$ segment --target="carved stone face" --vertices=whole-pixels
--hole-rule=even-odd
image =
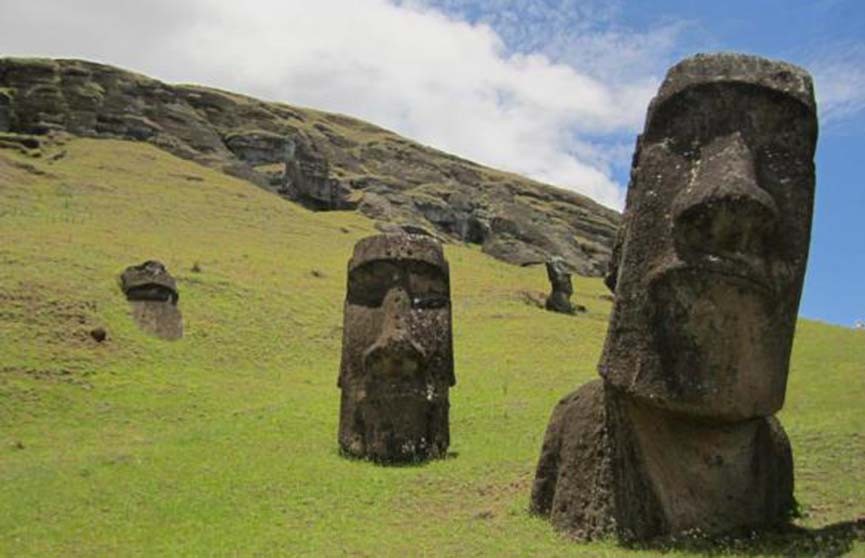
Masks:
[[[686,414],[732,421],[773,414],[783,406],[791,345],[807,257],[814,189],[814,152],[818,132],[811,80],[807,73],[791,65],[748,56],[724,54],[691,57],[671,69],[652,105],[634,157],[624,225],[617,250],[616,301],[600,370],[607,381],[659,407]]]
[[[411,235],[380,235],[361,240],[355,247],[354,255],[349,264],[348,289],[344,312],[343,349],[339,385],[342,390],[342,404],[340,421],[340,445],[345,453],[378,461],[416,461],[443,455],[449,443],[448,418],[448,389],[455,383],[453,367],[450,296],[448,267],[439,243],[430,237]]]

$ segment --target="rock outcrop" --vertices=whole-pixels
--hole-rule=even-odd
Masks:
[[[349,117],[263,101],[204,87],[166,84],[141,75],[86,61],[0,58],[0,132],[24,136],[28,141],[50,132],[64,132],[78,136],[145,141],[180,156],[243,178],[315,210],[357,210],[386,226],[429,231],[441,238],[477,244],[491,256],[519,265],[542,263],[559,254],[577,274],[600,275],[606,270],[620,214],[575,193],[488,168],[421,145],[386,130]]]

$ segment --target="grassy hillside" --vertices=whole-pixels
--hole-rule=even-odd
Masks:
[[[79,139],[66,144],[64,157],[36,159],[0,150],[0,556],[188,555],[523,556],[649,556],[651,551],[626,551],[608,544],[575,545],[558,537],[545,522],[526,515],[531,477],[548,414],[559,397],[594,375],[610,305],[600,280],[575,278],[575,300],[589,309],[578,318],[555,315],[524,304],[520,290],[546,290],[544,271],[501,264],[475,249],[447,246],[452,273],[457,385],[452,392],[452,458],[418,467],[385,468],[340,458],[336,452],[337,376],[346,263],[355,240],[374,232],[371,222],[355,213],[312,213],[225,175],[173,157],[146,144]],[[845,551],[865,556],[865,542],[855,542],[846,522],[865,516],[865,344],[864,333],[804,321],[799,327],[787,403],[781,417],[792,440],[797,466],[797,496],[805,512],[800,533],[766,537],[714,551],[748,554]],[[187,336],[174,343],[149,338],[135,329],[116,279],[123,267],[150,258],[162,259],[178,279]],[[96,326],[106,327],[109,339],[100,345],[87,335]],[[689,549],[678,548],[671,555],[689,555]]]

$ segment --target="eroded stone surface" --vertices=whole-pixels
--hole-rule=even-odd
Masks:
[[[302,136],[297,135],[286,139],[284,150],[284,171],[280,193],[313,209],[322,210],[337,210],[354,209],[358,203],[352,194],[352,189],[342,182],[331,176],[329,163],[324,156],[316,151],[314,145],[304,140]]]
[[[338,383],[341,390],[339,445],[344,454],[385,463],[414,462],[444,456],[449,444],[449,390],[455,383],[452,348],[449,272],[439,241],[427,236],[400,234],[370,236],[358,242],[348,266],[348,281],[344,315],[342,360]]]
[[[532,509],[550,517],[555,527],[580,539],[612,534],[624,540],[642,540],[694,530],[710,534],[783,522],[793,507],[793,466],[789,442],[774,415],[783,405],[792,339],[807,257],[813,200],[817,121],[810,76],[798,67],[750,56],[722,54],[691,57],[672,68],[649,108],[645,130],[638,140],[624,218],[607,283],[617,292],[599,372],[603,380],[588,385],[562,400],[554,412],[545,437],[532,497]]]
[[[150,260],[139,265],[127,267],[120,276],[121,288],[131,305],[133,318],[138,326],[144,331],[167,340],[173,340],[181,338],[183,334],[183,324],[182,315],[178,306],[179,295],[175,280],[160,261]]]
[[[9,131],[10,127],[10,111],[9,106],[11,102],[10,96],[4,91],[0,90],[0,133]]]

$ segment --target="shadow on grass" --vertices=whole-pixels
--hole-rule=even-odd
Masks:
[[[669,551],[674,550],[698,553],[708,556],[719,556],[732,555],[797,557],[804,556],[833,557],[842,556],[852,550],[855,541],[865,542],[865,516],[854,520],[844,521],[817,528],[808,528],[789,525],[772,530],[712,539],[695,536],[666,540],[653,544],[633,546],[634,549],[654,551]]]
[[[437,462],[454,460],[459,456],[459,452],[449,451],[443,456],[417,460],[391,461],[376,460],[367,458],[359,457],[346,452],[340,448],[336,451],[340,457],[349,461],[359,463],[364,463],[376,466],[388,468],[421,468]]]

